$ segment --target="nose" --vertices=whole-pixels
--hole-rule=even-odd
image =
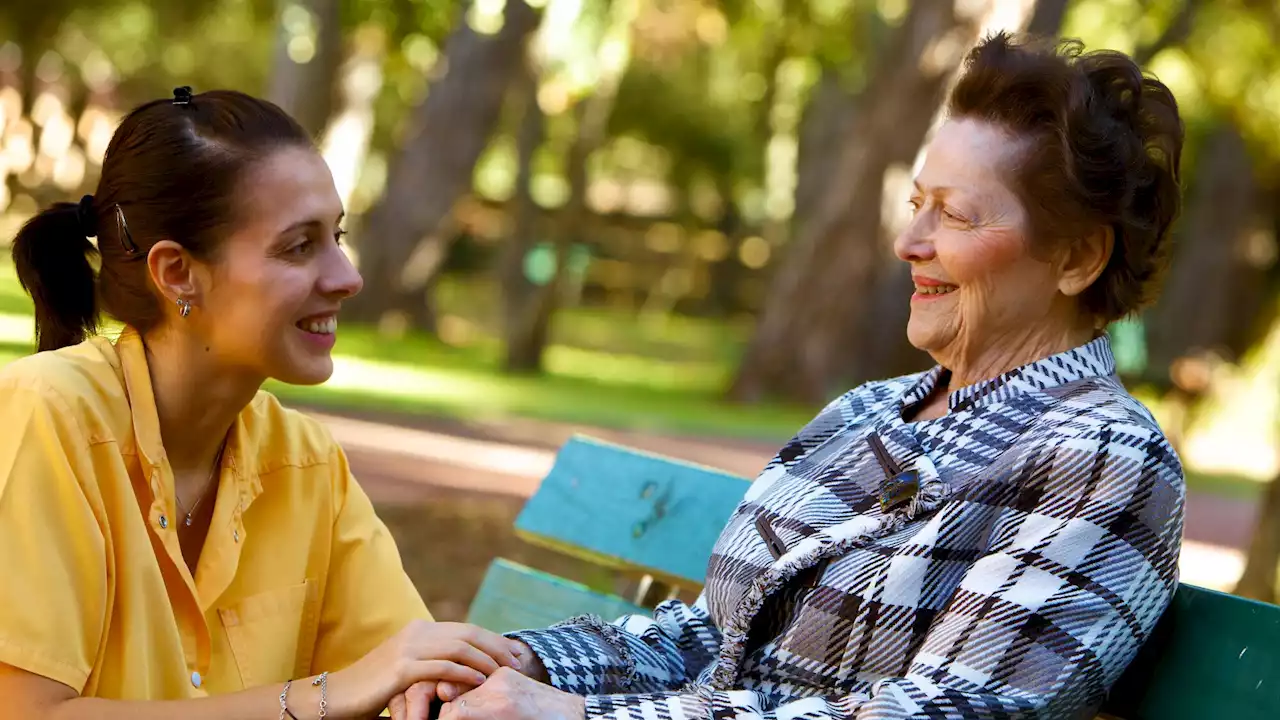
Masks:
[[[338,299],[344,299],[349,298],[359,293],[363,286],[363,278],[342,249],[335,244],[331,248],[331,261],[326,264],[319,280],[320,291],[327,297]]]
[[[931,229],[928,225],[927,213],[918,213],[899,234],[895,239],[893,245],[896,256],[905,262],[910,263],[926,262],[936,258],[936,249],[933,242]]]

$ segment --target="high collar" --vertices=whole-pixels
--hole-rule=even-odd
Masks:
[[[969,385],[954,391],[948,397],[948,411],[954,412],[976,408],[1027,392],[1042,391],[1090,378],[1111,376],[1115,374],[1116,367],[1108,336],[1104,334],[1076,348],[1040,359],[1013,369],[993,378]],[[939,385],[949,379],[951,371],[941,366],[936,366],[921,377],[904,395],[901,402],[904,409],[925,401]]]

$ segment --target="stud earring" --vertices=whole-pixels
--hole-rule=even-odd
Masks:
[[[180,311],[180,316],[184,318],[188,317],[192,308],[191,303],[187,300],[180,297],[177,301]]]

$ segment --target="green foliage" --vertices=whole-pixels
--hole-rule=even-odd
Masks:
[[[1187,2],[1194,3],[1193,21],[1185,37],[1178,37],[1153,58],[1148,68],[1173,90],[1190,131],[1194,126],[1201,130],[1226,117],[1238,123],[1258,154],[1259,168],[1276,165],[1280,158],[1280,47],[1274,39],[1280,35],[1280,7],[1273,2],[1249,0],[1157,0],[1149,3],[1135,0],[1075,0],[1066,18],[1063,35],[1082,38],[1088,48],[1109,48],[1133,53],[1157,42]]]
[[[634,63],[620,85],[609,129],[612,136],[632,135],[664,148],[670,153],[681,158],[683,167],[695,167],[716,175],[729,175],[740,169],[736,165],[742,155],[739,151],[753,140],[750,128],[746,126],[743,108],[714,107],[705,100],[705,90],[682,78],[641,63]]]

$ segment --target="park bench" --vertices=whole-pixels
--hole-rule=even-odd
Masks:
[[[498,632],[546,626],[576,614],[591,613],[610,619],[629,613],[646,613],[666,598],[697,594],[714,541],[748,487],[744,479],[723,472],[577,436],[563,446],[550,473],[516,519],[515,532],[526,541],[589,561],[601,571],[586,583],[574,582],[499,558],[490,567],[469,610],[469,621]],[[1150,639],[1112,691],[1101,716],[1123,720],[1280,720],[1280,607],[1183,584]]]

